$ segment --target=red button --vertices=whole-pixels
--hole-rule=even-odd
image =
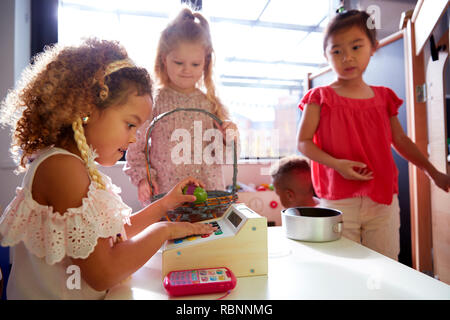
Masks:
[[[278,205],[279,204],[275,201],[271,201],[270,203],[270,207],[272,208],[276,208]]]

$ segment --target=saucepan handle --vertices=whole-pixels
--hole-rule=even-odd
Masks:
[[[333,227],[333,231],[336,233],[340,233],[342,232],[342,228],[343,222],[340,222],[336,224]]]

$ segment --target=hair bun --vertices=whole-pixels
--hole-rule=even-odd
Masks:
[[[179,16],[179,20],[183,21],[186,20],[195,20],[195,17],[191,10],[187,8],[185,8],[180,12]]]

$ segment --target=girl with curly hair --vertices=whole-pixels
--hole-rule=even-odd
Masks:
[[[194,201],[196,196],[182,195],[182,188],[189,183],[202,185],[198,180],[189,177],[175,185],[165,197],[134,214],[119,196],[120,191],[107,176],[99,172],[94,161],[104,166],[114,165],[123,155],[129,145],[136,141],[136,130],[150,117],[152,106],[151,80],[146,70],[138,67],[130,60],[125,49],[117,42],[88,39],[78,46],[55,46],[46,48],[24,72],[15,90],[10,91],[2,104],[1,122],[13,126],[12,153],[18,161],[20,170],[26,171],[21,188],[17,188],[15,197],[0,218],[0,245],[14,247],[14,256],[6,294],[9,299],[98,299],[104,297],[107,289],[127,278],[144,264],[161,246],[167,239],[212,232],[214,228],[204,224],[159,222],[164,213],[187,201]],[[71,270],[78,270],[81,280],[72,282],[69,278]]]
[[[155,106],[153,110],[153,118],[178,108],[195,108],[205,110],[213,114],[223,121],[222,127],[207,115],[199,112],[176,112],[158,122],[152,131],[150,154],[152,191],[147,176],[147,164],[145,151],[146,143],[146,133],[150,123],[142,126],[137,135],[137,142],[126,154],[127,163],[124,169],[126,174],[130,176],[131,182],[138,187],[138,198],[145,205],[152,195],[167,192],[176,177],[194,176],[205,182],[207,190],[225,190],[225,185],[222,169],[223,159],[216,150],[224,150],[221,139],[216,139],[208,146],[205,141],[195,142],[195,134],[201,134],[200,140],[205,140],[206,132],[213,132],[214,128],[219,130],[222,137],[230,133],[237,140],[237,127],[229,118],[228,111],[216,95],[212,73],[214,51],[208,22],[200,13],[192,11],[188,8],[183,8],[161,33],[158,45],[155,63],[155,73],[159,86],[155,96]],[[178,138],[175,133],[180,131],[189,132],[189,143],[193,147],[183,151],[183,159],[179,160]],[[210,153],[203,152],[213,145],[211,161],[206,160]],[[206,219],[208,215],[196,219]],[[195,215],[190,215],[191,222]]]

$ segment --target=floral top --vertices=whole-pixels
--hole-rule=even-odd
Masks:
[[[39,152],[29,166],[23,180],[22,187],[17,188],[15,197],[5,210],[0,218],[0,245],[12,247],[13,255],[12,267],[7,288],[8,299],[98,299],[103,298],[106,292],[99,292],[90,287],[82,278],[76,279],[76,274],[72,284],[70,276],[76,269],[70,258],[87,258],[93,251],[97,243],[98,238],[110,238],[115,240],[116,236],[120,233],[125,236],[124,224],[129,222],[131,208],[124,204],[119,195],[120,189],[113,185],[109,177],[101,174],[106,186],[105,190],[97,189],[96,184],[92,182],[89,186],[87,197],[82,199],[82,205],[77,208],[70,208],[63,214],[54,211],[52,207],[41,205],[32,198],[32,185],[34,175],[38,166],[48,157],[58,154],[67,154],[78,158],[82,161],[79,157],[63,149],[52,147]]]
[[[150,139],[150,151],[151,175],[156,177],[159,188],[159,193],[166,193],[181,180],[189,176],[193,176],[203,182],[208,190],[225,190],[225,186],[222,168],[226,154],[222,139],[217,137],[211,138],[214,134],[214,123],[213,119],[206,114],[199,112],[177,111],[157,121],[152,131]],[[197,89],[193,92],[188,94],[178,92],[168,87],[163,87],[157,92],[153,111],[153,119],[161,114],[177,108],[197,108],[213,113],[213,105],[206,97],[204,93]],[[129,176],[133,185],[138,185],[141,180],[147,178],[147,163],[145,154],[146,134],[150,124],[150,119],[137,131],[137,142],[129,146],[126,156],[127,163],[124,168],[125,173]]]

